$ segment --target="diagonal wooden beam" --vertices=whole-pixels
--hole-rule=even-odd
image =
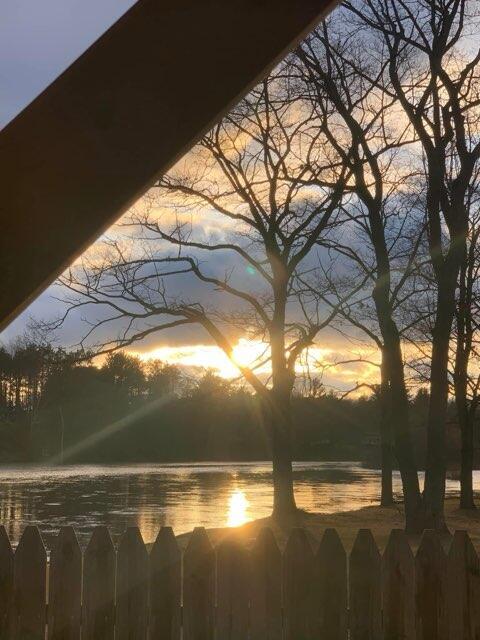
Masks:
[[[260,78],[335,4],[334,0],[141,0],[8,126],[0,134],[0,326],[5,326],[159,177]]]

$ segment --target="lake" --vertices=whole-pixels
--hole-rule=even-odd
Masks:
[[[264,462],[235,464],[228,463],[120,465],[105,466],[91,465],[51,467],[11,466],[0,468],[0,517],[13,543],[17,542],[26,524],[38,524],[48,548],[60,526],[69,524],[75,527],[81,543],[85,543],[95,525],[108,525],[115,540],[127,526],[138,526],[146,542],[153,542],[161,525],[171,525],[177,534],[187,532],[196,526],[215,527],[232,527],[270,514],[272,503],[271,464]],[[310,511],[331,513],[356,509],[377,503],[380,489],[380,471],[367,469],[355,462],[303,462],[294,464],[295,487],[298,506]],[[459,492],[459,482],[447,480],[447,494]],[[398,473],[394,477],[394,490],[398,495],[402,492]],[[475,471],[475,488],[480,488],[480,474]]]

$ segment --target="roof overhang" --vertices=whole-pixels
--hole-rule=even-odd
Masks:
[[[337,3],[333,0],[141,0],[0,133],[0,328],[10,322],[30,302],[164,173],[244,94]]]

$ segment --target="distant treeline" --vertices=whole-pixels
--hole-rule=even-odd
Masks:
[[[197,377],[187,377],[179,368],[155,360],[146,362],[120,351],[107,356],[102,366],[95,366],[83,355],[66,351],[48,344],[21,340],[8,349],[0,347],[0,461],[61,461],[70,462],[99,462],[241,460],[271,459],[257,396],[207,371]],[[294,435],[294,455],[296,459],[343,460],[360,459],[375,465],[379,462],[379,404],[376,396],[343,399],[316,389],[315,397],[295,396],[293,404],[295,422]],[[411,401],[413,426],[419,458],[423,457],[425,424],[428,408],[428,395],[421,390]],[[449,432],[452,454],[458,444],[458,428],[452,423]]]

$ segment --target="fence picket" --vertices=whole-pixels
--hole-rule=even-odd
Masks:
[[[449,637],[465,640],[477,640],[480,636],[480,563],[476,552],[466,531],[456,531],[451,544],[447,562],[447,587],[449,622]]]
[[[82,640],[112,640],[114,636],[114,608],[115,586],[115,551],[109,531],[106,527],[96,527],[86,549],[84,559]]]
[[[14,560],[14,575],[13,628],[12,637],[16,640],[44,640],[45,636],[46,610],[46,570],[47,562],[46,551],[39,531],[36,526],[26,526],[15,553]]]
[[[416,587],[415,592],[417,640],[430,640],[434,638],[438,640],[446,640],[448,636],[448,625],[446,587],[446,557],[437,534],[432,530],[425,530],[415,559],[416,577]]]
[[[117,553],[116,594],[116,613],[115,636],[116,640],[145,640],[147,635],[148,589],[148,554],[138,527],[128,527],[122,536]]]
[[[181,553],[171,527],[162,527],[150,552],[150,589],[149,636],[151,640],[158,638],[165,638],[169,640],[180,640],[181,630]]]
[[[249,598],[250,594],[249,573],[249,559],[245,547],[230,537],[224,541],[217,547],[217,599],[216,636],[217,640],[244,640],[248,637],[249,623]]]
[[[458,638],[473,640],[480,638],[480,561],[467,531],[456,531],[447,557],[435,531],[424,531],[415,559],[404,532],[393,529],[382,559],[370,529],[359,530],[350,555],[348,574],[346,552],[336,530],[326,529],[315,555],[305,529],[293,529],[289,537],[283,558],[271,529],[261,530],[250,551],[234,537],[226,539],[214,551],[204,527],[195,529],[184,554],[182,579],[182,556],[171,527],[162,527],[149,556],[138,528],[127,529],[116,553],[107,527],[96,527],[84,554],[82,590],[82,555],[74,529],[62,527],[52,550],[48,581],[46,551],[37,527],[27,527],[14,554],[4,527],[0,527],[0,640],[44,640],[47,631],[49,640],[129,640],[157,639],[176,640],[347,640],[365,640],[443,640]],[[48,626],[46,618],[46,589],[48,585]],[[347,620],[347,592],[349,596],[350,624]]]
[[[48,630],[48,640],[80,640],[81,604],[82,555],[74,529],[70,527],[62,527],[55,542],[50,558],[49,585]]]
[[[7,534],[3,524],[0,528],[0,640],[9,640],[10,636],[13,599],[14,577],[14,554]]]
[[[212,640],[214,636],[214,624],[215,572],[215,553],[204,527],[199,527],[194,530],[184,555],[183,590],[183,640]]]
[[[380,640],[382,632],[381,585],[381,556],[370,529],[360,529],[355,540],[350,556],[349,569],[350,633],[351,640]]]
[[[394,529],[391,533],[382,559],[382,588],[384,640],[397,640],[401,638],[407,640],[415,640],[415,560],[406,536],[402,530]]]
[[[260,531],[251,551],[251,593],[250,616],[250,640],[282,640],[282,557],[273,533],[270,529],[265,528]]]
[[[319,624],[319,636],[324,640],[347,640],[347,560],[345,550],[336,530],[329,528],[325,532],[321,540],[316,557],[316,570],[318,586]]]
[[[304,529],[297,528],[291,531],[284,553],[284,627],[286,640],[309,640],[315,638],[316,622],[316,608],[313,595],[314,554]]]

